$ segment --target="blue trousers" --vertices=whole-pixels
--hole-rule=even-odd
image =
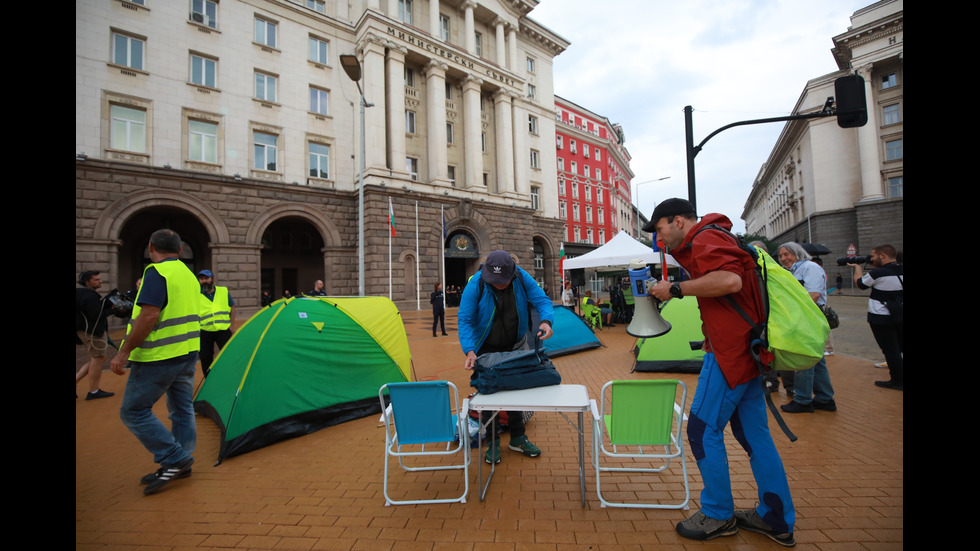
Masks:
[[[825,356],[813,368],[795,372],[795,392],[794,401],[806,405],[815,401],[823,403],[833,400],[834,392],[826,363]]]
[[[171,466],[190,457],[196,446],[196,423],[193,405],[194,375],[198,354],[194,352],[176,361],[164,361],[149,363],[129,362],[130,371],[120,412],[122,421],[144,446],[149,451],[154,455],[154,461],[164,466]],[[169,431],[152,410],[155,403],[165,395],[171,426]]]
[[[736,439],[749,456],[751,469],[758,488],[758,505],[756,509],[761,518],[777,531],[791,533],[795,522],[795,513],[783,464],[770,434],[763,387],[759,377],[730,389],[713,353],[706,353],[704,358],[696,392],[692,402],[688,431],[689,444],[703,479],[704,488],[701,494],[701,511],[709,518],[727,520],[735,514],[727,454],[724,439],[724,429],[729,423]]]

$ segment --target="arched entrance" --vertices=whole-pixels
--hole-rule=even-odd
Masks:
[[[465,287],[468,277],[475,273],[479,268],[480,254],[477,244],[472,235],[465,231],[457,230],[450,235],[445,244],[445,283],[447,288],[451,286]]]
[[[282,297],[287,290],[294,297],[311,290],[316,280],[323,279],[326,285],[327,294],[334,294],[332,283],[324,274],[323,252],[324,242],[318,230],[306,219],[299,217],[287,216],[274,221],[265,230],[262,236],[261,281],[261,292],[269,292],[274,299]]]
[[[118,261],[119,277],[117,284],[120,291],[125,291],[135,286],[135,281],[142,276],[143,271],[150,262],[148,255],[148,244],[151,234],[158,229],[170,229],[178,233],[182,240],[182,250],[179,258],[194,272],[210,267],[211,257],[208,245],[209,241],[208,231],[194,215],[178,208],[165,206],[157,206],[138,211],[121,226],[119,235],[126,236],[119,249]]]

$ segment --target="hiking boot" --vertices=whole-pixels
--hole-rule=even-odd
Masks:
[[[837,410],[836,402],[832,399],[825,402],[820,402],[816,401],[816,400],[812,402],[812,406],[816,409],[833,412]]]
[[[677,533],[683,537],[694,540],[703,541],[712,539],[718,537],[735,535],[738,531],[738,527],[734,516],[727,520],[719,520],[710,518],[706,516],[699,510],[698,512],[677,524],[676,529]]]
[[[788,403],[781,406],[781,410],[788,413],[814,413],[814,404],[802,404],[796,401],[792,401]]]
[[[760,517],[755,509],[749,509],[745,510],[736,510],[734,516],[738,528],[763,534],[781,545],[788,547],[793,547],[796,543],[792,533],[780,533],[772,528]]]
[[[106,391],[99,389],[94,392],[90,392],[86,394],[86,400],[93,400],[97,399],[110,397],[114,395],[114,393]]]
[[[897,383],[893,381],[889,380],[890,381],[875,381],[875,385],[879,387],[886,388],[903,391],[903,383]]]
[[[155,479],[151,482],[149,482],[144,490],[144,495],[155,493],[172,481],[181,478],[186,478],[190,473],[191,467],[194,461],[193,457],[190,457],[180,462],[169,467],[161,467],[158,476],[155,472]]]
[[[541,453],[540,449],[533,445],[529,440],[526,435],[510,439],[509,448],[514,451],[518,451],[529,457],[538,457]]]
[[[163,472],[163,468],[161,468],[156,471],[148,474],[142,477],[140,481],[140,485],[147,485],[151,483],[161,476]],[[185,472],[173,478],[175,479],[188,478],[191,474],[192,471],[189,467]]]
[[[494,446],[489,446],[485,453],[484,458],[485,462],[489,464],[499,464],[501,460],[500,442],[498,440]]]

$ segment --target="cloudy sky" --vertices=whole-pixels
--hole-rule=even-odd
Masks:
[[[832,37],[847,30],[853,12],[873,2],[869,0],[599,0],[542,0],[529,16],[571,42],[567,50],[554,59],[555,93],[623,125],[636,183],[670,177],[663,181],[634,186],[634,200],[648,216],[657,202],[670,197],[688,197],[683,107],[692,105],[695,145],[716,129],[736,121],[789,115],[808,80],[838,70],[831,53]],[[720,212],[732,218],[737,232],[745,231],[740,217],[752,183],[783,127],[783,122],[732,128],[712,138],[696,158],[698,213]]]

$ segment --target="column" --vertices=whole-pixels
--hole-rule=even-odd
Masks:
[[[385,81],[385,42],[383,38],[369,32],[357,48],[362,68],[362,85],[366,101],[376,105],[365,109],[365,153],[366,167],[369,172],[373,169],[386,169],[386,134]],[[359,100],[355,100],[355,110],[359,110]]]
[[[466,51],[472,55],[476,55],[475,30],[474,14],[473,11],[477,4],[475,1],[469,0],[464,3],[464,25],[465,45]]]
[[[448,67],[447,64],[432,60],[425,66],[426,90],[427,148],[428,180],[437,185],[448,185],[447,154],[447,140],[445,96],[445,74]]]
[[[508,66],[505,50],[505,22],[502,18],[498,17],[495,22],[496,54],[496,62],[500,68],[508,68],[512,71],[514,70],[513,66],[509,67]]]
[[[880,167],[881,163],[881,145],[878,135],[877,110],[875,106],[873,84],[872,65],[868,64],[859,68],[858,72],[865,80],[865,89],[868,117],[867,124],[858,128],[858,143],[862,192],[861,201],[884,199]]]
[[[482,80],[471,75],[465,78],[462,84],[463,94],[464,142],[464,171],[465,179],[462,187],[471,188],[482,188],[483,181],[482,142],[481,136],[482,130],[480,103]]]
[[[387,89],[385,108],[388,132],[386,150],[389,169],[396,172],[405,172],[406,140],[405,87],[404,82],[405,58],[406,48],[389,44],[386,57]]]
[[[512,110],[512,94],[502,89],[494,94],[496,146],[495,152],[497,189],[497,194],[510,194],[515,192],[514,169],[514,148]]]
[[[523,107],[524,101],[518,95],[513,102],[513,149],[515,188],[517,194],[526,198],[530,198],[530,151],[527,145],[527,136],[529,132],[528,121],[528,111]]]
[[[522,66],[518,64],[517,43],[517,24],[512,24],[508,26],[508,43],[509,69],[515,73],[519,73],[519,68]]]
[[[429,5],[429,31],[433,39],[441,41],[440,16],[440,8],[438,0],[430,0]]]

